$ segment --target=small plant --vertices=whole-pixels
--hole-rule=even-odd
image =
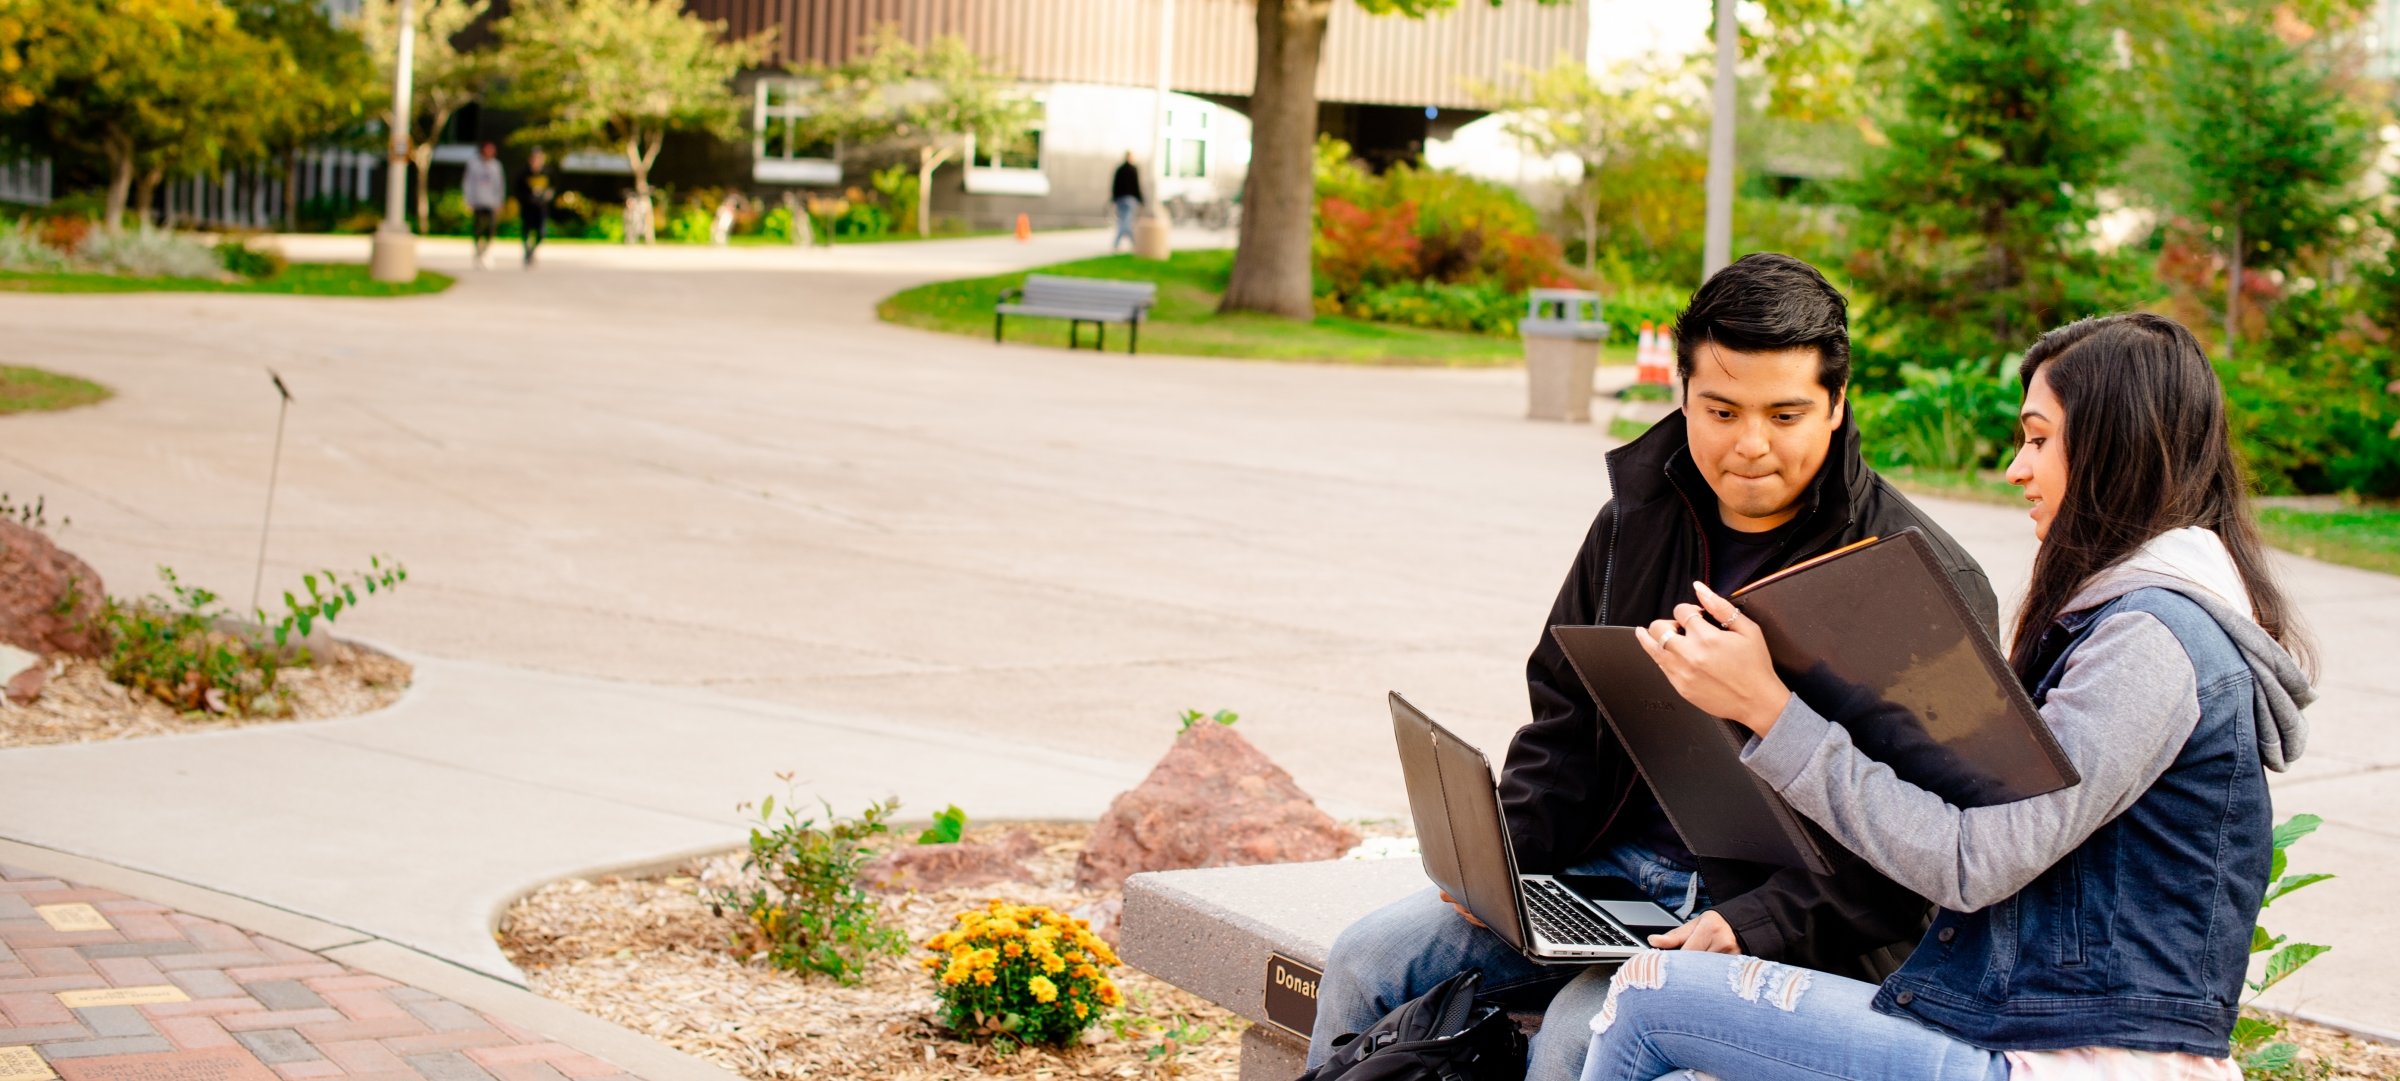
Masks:
[[[303,576],[306,602],[290,591],[284,593],[285,614],[270,623],[264,610],[254,610],[256,624],[247,626],[236,621],[215,592],[182,583],[171,567],[161,566],[158,573],[171,594],[128,601],[111,598],[100,609],[110,645],[104,661],[111,680],[184,710],[237,715],[279,712],[284,698],[277,681],[284,666],[310,663],[308,651],[285,652],[294,636],[308,638],[318,621],[330,622],[358,602],[358,591],[387,591],[406,579],[406,568],[374,558],[371,571],[348,582],[331,570]]]
[[[856,818],[839,817],[826,802],[824,823],[798,812],[788,792],[783,804],[770,795],[758,805],[758,822],[751,829],[743,881],[711,894],[711,911],[722,917],[730,909],[744,920],[732,943],[738,952],[787,972],[815,972],[854,984],[876,958],[903,952],[907,937],[885,923],[879,905],[860,882],[860,871],[875,853],[867,841],[888,831],[888,819],[899,807],[896,799],[870,805]],[[777,778],[791,784],[791,773],[778,773]]]
[[[924,942],[923,968],[935,977],[943,1022],[962,1037],[992,1039],[996,1045],[1035,1043],[1062,1045],[1071,1041],[1123,1000],[1109,973],[1120,962],[1110,947],[1090,931],[1088,922],[1042,906],[1010,904],[995,898],[982,909],[959,913],[955,927]]]
[[[225,270],[242,278],[255,281],[270,278],[283,272],[288,267],[288,260],[279,247],[267,242],[255,247],[241,239],[228,239],[218,243],[214,249]]]
[[[2238,1018],[2232,1033],[2232,1052],[2242,1067],[2245,1078],[2262,1081],[2300,1076],[2297,1045],[2278,1039],[2284,1026],[2252,1011]],[[2286,942],[2286,936],[2270,934],[2263,926],[2254,926],[2251,953],[2269,953],[2260,977],[2247,983],[2253,994],[2246,1007],[2263,993],[2331,948],[2325,945]],[[2300,889],[2336,877],[2325,873],[2286,875],[2288,847],[2320,826],[2321,817],[2300,813],[2274,829],[2269,887],[2261,903],[2262,912],[2278,899]]]
[[[968,816],[954,804],[933,815],[933,826],[921,832],[917,839],[918,845],[955,844],[962,839]]]
[[[1179,734],[1187,732],[1204,720],[1212,720],[1220,726],[1231,726],[1238,721],[1240,715],[1230,710],[1220,709],[1212,715],[1205,715],[1199,711],[1187,709],[1180,714]]]
[[[134,277],[170,277],[221,281],[228,278],[216,251],[196,240],[147,225],[117,234],[97,233],[85,240],[76,252],[76,261],[92,271]]]
[[[0,492],[0,520],[14,521],[23,526],[36,530],[46,530],[49,524],[46,515],[46,498],[37,496],[31,504],[16,504],[8,493]],[[71,519],[61,519],[61,527],[71,526]]]
[[[1153,1062],[1172,1062],[1191,1046],[1206,1041],[1214,1032],[1213,1027],[1203,1023],[1191,1022],[1178,1013],[1174,1018],[1173,1023],[1165,1028],[1158,1043],[1146,1049],[1145,1058]]]

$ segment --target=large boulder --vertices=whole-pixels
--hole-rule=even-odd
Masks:
[[[17,522],[0,519],[0,642],[45,655],[62,653],[94,659],[104,651],[105,635],[99,618],[105,593],[101,577],[88,564],[57,547],[42,533]]]
[[[1147,871],[1335,859],[1359,842],[1356,831],[1323,813],[1283,770],[1228,727],[1200,723],[1182,735],[1140,785],[1118,796],[1096,825],[1077,866],[1077,885],[1087,889],[1115,889],[1130,875]]]

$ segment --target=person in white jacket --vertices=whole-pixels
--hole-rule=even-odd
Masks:
[[[503,169],[497,158],[497,145],[487,142],[480,146],[477,157],[467,164],[463,184],[465,201],[472,214],[475,265],[479,268],[489,268],[488,249],[495,235],[498,216],[507,199],[507,188]]]

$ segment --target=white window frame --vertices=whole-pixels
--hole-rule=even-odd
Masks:
[[[817,185],[839,185],[843,177],[837,149],[833,157],[769,156],[766,144],[768,126],[771,121],[789,124],[806,114],[805,108],[790,104],[771,109],[768,101],[770,88],[780,86],[796,91],[805,84],[796,78],[762,77],[755,82],[752,120],[753,140],[753,179],[760,182]],[[787,129],[785,141],[788,147],[797,142]]]
[[[1193,106],[1170,105],[1167,111],[1167,123],[1162,133],[1164,142],[1160,173],[1163,179],[1178,181],[1206,181],[1217,166],[1214,133],[1209,122],[1214,107],[1202,104]],[[1199,143],[1202,168],[1192,174],[1175,171],[1177,143]]]
[[[1043,165],[1049,119],[1047,96],[1035,94],[1028,97],[1037,106],[1037,116],[1029,128],[1036,138],[1033,162],[1027,166],[986,166],[977,164],[978,148],[972,134],[967,138],[963,159],[965,191],[972,194],[1031,196],[1047,196],[1052,189]]]

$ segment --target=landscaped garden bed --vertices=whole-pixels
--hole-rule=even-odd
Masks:
[[[45,688],[31,703],[15,704],[0,695],[0,748],[119,739],[175,734],[290,720],[314,720],[354,715],[387,707],[402,698],[412,678],[412,667],[400,659],[351,643],[328,641],[317,645],[311,665],[283,669],[277,683],[288,693],[279,711],[238,713],[185,710],[111,680],[103,662],[63,657],[52,659]]]

